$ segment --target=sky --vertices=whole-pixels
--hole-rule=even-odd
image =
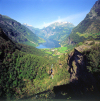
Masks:
[[[89,13],[89,12],[97,0],[0,0],[0,14],[9,16],[11,18],[21,23],[21,24],[26,23],[29,25],[32,25],[33,27],[42,29],[42,28],[51,24],[55,22],[65,22],[65,21],[73,23],[76,26],[85,18],[87,13]]]

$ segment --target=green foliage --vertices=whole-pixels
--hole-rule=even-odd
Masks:
[[[83,41],[87,39],[82,36],[81,37],[77,34],[70,34],[70,37],[74,43],[84,42]]]
[[[22,44],[18,44],[18,42],[16,45],[18,48],[19,49],[23,52],[25,52],[29,54],[32,54],[40,56],[46,56],[47,55],[45,51],[38,49],[34,47]]]
[[[51,52],[47,52],[45,53],[52,54],[52,52]]]
[[[13,94],[13,90],[14,88],[19,87],[21,90],[24,86],[25,88],[25,80],[32,80],[36,78],[37,79],[41,79],[39,80],[43,79],[43,78],[48,76],[47,72],[47,68],[46,67],[49,63],[49,61],[47,59],[40,56],[33,55],[31,54],[27,54],[18,50],[17,50],[12,54],[8,54],[4,60],[2,64],[1,71],[1,73],[3,73],[1,81],[2,81],[0,85],[3,86],[3,90],[6,92]],[[6,81],[6,86],[5,84]],[[4,89],[5,88],[7,89]]]
[[[83,43],[84,42],[80,42],[79,44],[78,42],[78,45],[82,45]]]
[[[94,45],[90,51],[90,52],[91,53],[87,54],[89,63],[88,69],[93,73],[94,72],[99,72],[100,70],[100,45]]]
[[[61,54],[60,60],[63,61],[65,59],[66,55],[64,53],[62,56]]]
[[[79,46],[83,44],[83,42],[80,42],[75,46]]]
[[[63,53],[69,48],[66,47],[60,47],[59,49],[58,47],[58,52]]]
[[[64,63],[62,68],[60,69],[58,69],[58,71],[56,75],[54,77],[55,81],[58,82],[63,81],[61,82],[63,85],[66,81],[67,84],[69,81],[70,75],[68,71],[67,70],[68,66],[67,63]],[[62,84],[60,84],[60,85],[61,85]]]
[[[54,54],[53,54],[53,56],[58,56]]]

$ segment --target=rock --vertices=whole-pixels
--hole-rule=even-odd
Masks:
[[[96,82],[92,74],[88,71],[87,66],[88,64],[86,56],[83,55],[85,54],[83,54],[76,49],[74,49],[73,54],[72,52],[69,56],[68,65],[69,63],[69,70],[68,70],[70,74],[70,81],[72,82],[74,80],[78,80],[78,82],[82,82],[85,86],[88,85],[86,86],[91,85],[95,85],[95,81]]]

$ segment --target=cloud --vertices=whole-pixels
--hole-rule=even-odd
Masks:
[[[84,19],[82,18],[85,17],[88,12],[89,11],[86,11],[81,13],[71,15],[61,19],[59,20],[63,21],[67,21],[65,20],[72,22],[77,20],[77,23],[79,18],[80,18]]]
[[[86,15],[89,11],[84,11],[86,12],[81,12],[76,14],[70,15],[64,18],[60,18],[62,17],[58,16],[57,20],[55,20],[51,22],[44,22],[42,26],[41,25],[42,29],[44,27],[46,27],[56,22],[65,22],[65,21],[73,23],[75,25],[76,25],[82,21],[85,17]]]

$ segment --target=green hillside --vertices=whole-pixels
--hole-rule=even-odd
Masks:
[[[44,40],[38,37],[31,31],[29,29],[22,25],[18,22],[14,20],[9,17],[1,15],[0,16],[0,26],[3,30],[4,32],[8,37],[16,42],[25,44],[33,46],[37,46],[39,44],[37,43],[41,43],[45,41]]]
[[[27,80],[31,82],[36,78],[38,79],[42,79],[46,76],[50,76],[49,75],[47,72],[48,68],[54,61],[50,60],[48,57],[44,57],[42,56],[47,56],[44,52],[33,47],[24,45],[17,44],[12,41],[6,36],[1,28],[0,29],[0,61],[0,79],[0,97],[5,97],[10,96],[8,97],[17,96],[15,97],[21,96],[27,91],[25,91],[27,83]],[[23,89],[24,91],[21,90]],[[19,91],[20,89],[20,93]]]

